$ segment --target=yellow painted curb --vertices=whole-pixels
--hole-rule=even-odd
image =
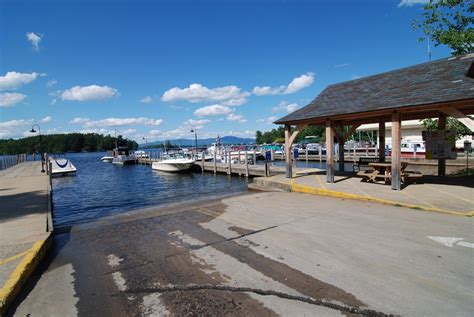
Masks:
[[[296,192],[308,194],[312,194],[331,197],[349,199],[373,202],[389,205],[408,208],[447,214],[459,216],[466,216],[470,217],[474,216],[474,211],[466,213],[435,208],[422,206],[418,205],[413,205],[400,202],[392,201],[368,196],[364,196],[353,194],[335,191],[326,189],[322,189],[314,187],[292,183],[291,186],[291,191]]]
[[[52,244],[52,236],[50,233],[46,239],[36,241],[32,247],[27,252],[22,260],[8,278],[3,286],[0,290],[0,315],[3,315],[8,307],[12,302],[21,290],[22,286],[24,285],[44,256],[49,248]]]

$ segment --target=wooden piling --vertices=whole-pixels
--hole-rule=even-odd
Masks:
[[[247,179],[249,177],[249,173],[248,158],[248,153],[249,152],[245,151],[245,175]]]

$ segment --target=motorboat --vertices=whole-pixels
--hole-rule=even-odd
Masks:
[[[149,155],[144,151],[142,150],[138,150],[134,152],[135,159],[136,158],[149,158]]]
[[[168,154],[163,160],[156,162],[152,162],[152,169],[154,170],[166,172],[174,172],[172,173],[189,171],[193,167],[195,160],[188,158],[181,154]]]
[[[54,177],[67,176],[71,175],[75,175],[75,174],[77,170],[76,168],[69,159],[63,158],[58,158],[50,157],[49,160],[51,163],[51,175]]]
[[[211,161],[215,158],[214,157],[213,155],[202,152],[200,152],[196,154],[196,161],[202,161],[202,159],[204,154],[204,160],[207,161]],[[216,156],[217,158],[217,155]]]
[[[136,164],[136,159],[134,155],[131,155],[127,147],[121,146],[120,146],[113,150],[114,156],[112,162],[113,164],[122,165]]]
[[[101,159],[101,161],[106,163],[110,163],[112,162],[114,157],[112,156],[103,156]]]

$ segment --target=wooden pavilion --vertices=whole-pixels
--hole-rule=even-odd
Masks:
[[[348,138],[361,124],[372,123],[379,123],[379,157],[381,161],[385,160],[385,122],[392,122],[391,187],[395,190],[401,190],[401,136],[400,128],[403,120],[422,119],[439,117],[438,130],[446,130],[446,117],[450,116],[458,119],[472,131],[474,131],[474,121],[466,116],[474,113],[474,53],[447,58],[358,79],[328,86],[309,104],[279,119],[275,123],[285,125],[285,142],[286,174],[287,178],[292,178],[291,147],[299,133],[308,125],[326,126],[326,171],[328,183],[334,183],[334,139],[336,138],[341,149]],[[438,159],[438,175],[445,175],[445,159]],[[340,149],[339,154],[340,170],[344,170],[344,151]]]

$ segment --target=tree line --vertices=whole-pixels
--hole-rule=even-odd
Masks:
[[[266,144],[281,143],[281,144],[285,142],[284,131],[284,127],[280,126],[269,131],[256,131],[256,144]],[[312,141],[316,143],[325,141],[325,128],[320,126],[309,126],[304,128],[298,136],[297,142],[302,140],[309,136],[313,136],[314,138]]]
[[[121,136],[115,137],[108,135],[104,135],[93,133],[81,134],[83,133],[71,133],[67,134],[56,134],[42,135],[41,138],[43,151],[49,153],[82,152],[91,152],[111,150],[115,147],[116,143],[120,146],[127,146],[128,148],[133,150],[138,148],[138,144],[134,140],[125,139]],[[0,154],[4,155],[11,154],[27,153],[40,152],[41,149],[39,136],[33,136],[20,139],[0,139]]]

